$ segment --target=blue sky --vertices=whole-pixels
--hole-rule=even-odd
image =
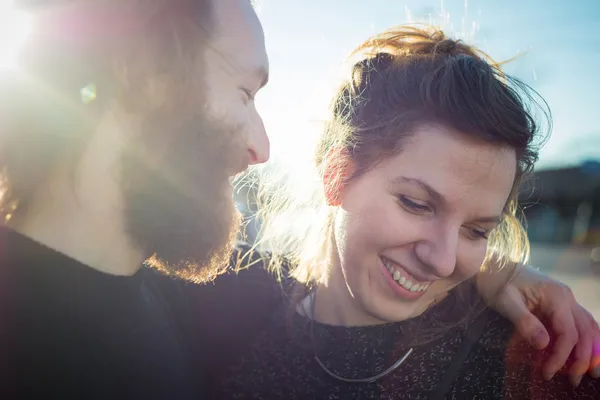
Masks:
[[[257,98],[257,104],[272,140],[273,156],[276,160],[292,163],[300,157],[304,158],[311,151],[322,120],[326,117],[327,104],[339,79],[340,64],[351,50],[370,35],[397,24],[428,21],[441,26],[448,32],[482,48],[497,60],[509,59],[520,52],[527,52],[506,67],[506,71],[517,76],[535,88],[546,100],[552,109],[554,126],[551,138],[542,150],[539,168],[546,168],[573,165],[585,160],[600,158],[600,36],[597,30],[600,26],[600,0],[539,0],[535,1],[445,0],[259,0],[258,11],[264,26],[271,65],[271,80],[268,86]]]

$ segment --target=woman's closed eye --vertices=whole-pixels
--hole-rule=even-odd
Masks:
[[[486,229],[474,227],[465,227],[465,228],[470,239],[475,240],[482,240],[480,239],[486,240],[488,239],[491,231]]]
[[[432,208],[428,205],[426,203],[422,203],[403,195],[398,195],[397,197],[399,202],[401,206],[411,213],[420,215],[427,214],[432,212]]]

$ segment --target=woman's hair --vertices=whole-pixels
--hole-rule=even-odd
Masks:
[[[210,0],[115,0],[97,1],[75,0],[15,0],[15,6],[32,15],[34,24],[31,34],[19,55],[19,68],[13,71],[2,71],[0,78],[0,223],[8,221],[17,208],[24,209],[36,189],[57,164],[76,160],[96,127],[98,118],[110,103],[118,102],[131,114],[139,116],[142,122],[166,107],[180,108],[191,107],[192,101],[186,101],[198,91],[198,61],[208,36],[212,13]]]
[[[325,162],[329,163],[328,172],[337,171],[338,175],[329,180],[330,184],[347,183],[359,177],[386,159],[402,152],[403,145],[419,126],[434,124],[450,128],[486,142],[515,149],[518,164],[513,189],[505,208],[503,220],[490,236],[485,265],[492,254],[501,256],[502,260],[526,261],[529,250],[528,238],[517,215],[517,197],[519,185],[537,160],[537,146],[541,144],[537,119],[541,117],[544,123],[550,124],[549,112],[545,102],[527,85],[505,74],[485,53],[458,40],[451,39],[435,28],[400,26],[372,37],[359,46],[352,54],[350,72],[333,98],[330,115],[316,148],[314,160],[319,184],[303,204],[297,200],[298,193],[289,189],[293,183],[274,192],[268,183],[264,184],[263,201],[258,208],[262,227],[259,244],[283,256],[271,258],[271,268],[278,273],[290,273],[296,280],[309,286],[322,282],[327,276],[333,234],[332,225],[335,208],[326,205],[322,180]],[[313,221],[306,229],[289,229],[304,219]],[[353,164],[353,173],[346,177],[341,174],[348,162]]]

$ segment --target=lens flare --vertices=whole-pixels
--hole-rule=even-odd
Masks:
[[[31,32],[32,26],[31,16],[14,8],[11,0],[0,0],[0,70],[17,68],[17,64],[18,54],[20,49]]]

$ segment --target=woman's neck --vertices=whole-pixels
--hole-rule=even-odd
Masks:
[[[312,311],[311,317],[317,321],[324,324],[340,326],[364,326],[384,324],[388,322],[374,317],[365,312],[356,299],[352,297],[343,280],[341,282],[335,279],[330,279],[328,285],[321,284],[316,287],[313,295],[308,302]]]

